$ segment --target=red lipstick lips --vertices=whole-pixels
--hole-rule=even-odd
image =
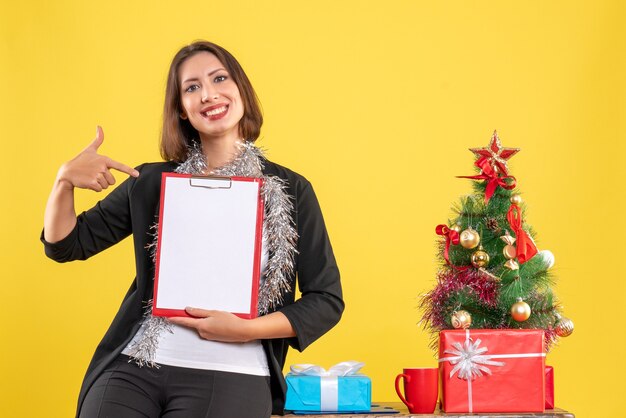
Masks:
[[[201,110],[202,116],[211,120],[217,120],[223,118],[227,114],[228,110],[228,104],[217,104],[215,105],[209,106]]]

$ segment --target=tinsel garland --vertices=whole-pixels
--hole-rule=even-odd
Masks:
[[[287,182],[277,176],[263,175],[262,171],[264,156],[262,150],[250,142],[246,141],[239,145],[239,155],[228,164],[212,171],[212,175],[262,178],[261,196],[264,200],[265,210],[263,224],[263,238],[269,254],[267,264],[263,272],[258,297],[258,312],[261,316],[282,305],[284,293],[292,291],[289,278],[294,272],[298,237],[291,215],[293,205],[290,195],[286,192]],[[153,316],[151,312],[152,300],[147,303],[143,326],[144,331],[139,340],[130,346],[130,357],[140,366],[159,367],[154,361],[160,336],[164,332],[173,332],[172,324],[165,318]],[[199,144],[195,143],[189,149],[187,158],[175,171],[180,174],[205,175],[208,170],[207,162]],[[152,261],[155,262],[158,239],[158,223],[150,229],[154,240],[148,246]]]
[[[462,271],[456,271],[449,269],[439,271],[437,281],[437,286],[422,297],[421,304],[424,314],[422,321],[429,326],[438,331],[445,329],[449,327],[449,317],[445,308],[449,295],[465,289],[479,300],[486,306],[493,308],[497,307],[498,299],[498,285],[489,275],[482,271],[477,269],[473,269]]]
[[[467,298],[473,299],[476,306],[481,306],[488,309],[484,314],[490,311],[492,315],[486,318],[491,329],[519,328],[519,324],[515,323],[507,314],[508,310],[502,311],[503,317],[498,317],[498,307],[502,302],[502,282],[498,283],[498,278],[486,270],[480,269],[469,269],[461,271],[444,267],[437,273],[437,283],[433,289],[420,297],[420,308],[423,314],[420,324],[431,333],[430,348],[436,351],[438,347],[438,333],[443,330],[450,329],[450,314],[461,307],[451,304],[452,296],[464,293]],[[529,328],[539,328],[544,329],[544,335],[547,351],[559,340],[552,324],[556,321],[552,313],[560,310],[559,304],[551,301],[545,294],[538,292],[531,292],[525,300],[531,305],[533,314],[528,322]]]
[[[460,271],[452,269],[443,269],[438,272],[437,285],[429,292],[420,297],[420,309],[424,312],[420,322],[424,328],[432,332],[430,346],[433,350],[437,348],[439,331],[450,328],[450,307],[448,303],[449,295],[464,291],[473,296],[485,306],[495,308],[498,303],[498,285],[486,271],[475,269],[469,269]],[[503,324],[495,327],[502,327]]]

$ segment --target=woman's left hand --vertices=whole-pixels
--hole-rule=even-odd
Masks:
[[[250,321],[245,319],[240,318],[233,314],[228,312],[215,310],[207,310],[189,307],[185,310],[193,318],[185,317],[174,317],[168,318],[170,322],[180,325],[195,329],[202,339],[225,342],[246,342],[252,340],[251,335]]]

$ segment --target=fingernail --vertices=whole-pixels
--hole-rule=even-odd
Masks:
[[[138,172],[140,171],[134,170],[133,175],[134,177],[138,177],[140,173]]]

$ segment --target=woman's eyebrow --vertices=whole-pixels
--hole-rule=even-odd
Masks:
[[[226,69],[222,67],[218,67],[220,68],[215,69],[207,74],[210,76],[217,72],[222,71],[220,70],[226,71]]]
[[[200,80],[196,77],[192,77],[184,80],[181,83],[181,85],[192,81],[198,81]],[[216,69],[215,69],[208,73],[209,77],[210,76],[217,72],[222,71],[220,70],[226,71],[226,69],[221,67],[220,67]]]
[[[189,78],[182,81],[181,84],[182,85],[186,83],[194,81],[198,81],[198,78],[192,77],[194,78]]]

